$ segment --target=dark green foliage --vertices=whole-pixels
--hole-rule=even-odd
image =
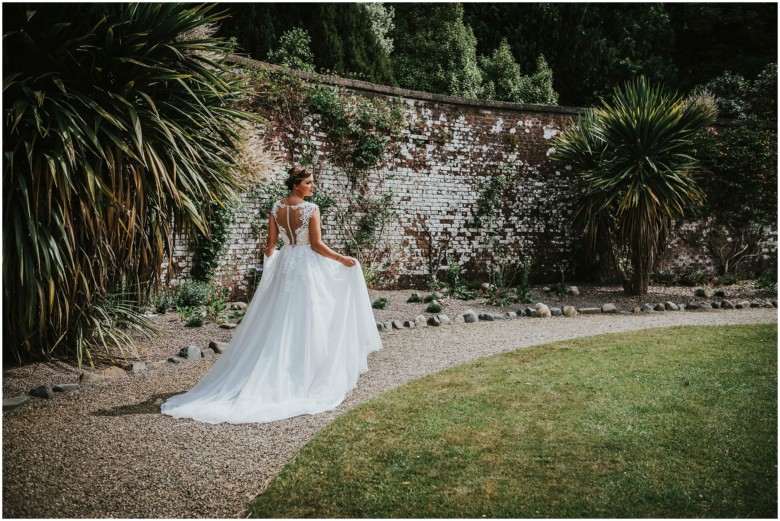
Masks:
[[[315,68],[313,63],[314,57],[310,49],[311,39],[304,29],[297,27],[286,32],[280,37],[278,46],[269,53],[267,58],[268,62],[281,65],[293,69],[311,72],[315,72]]]
[[[520,67],[515,61],[507,41],[503,40],[498,48],[494,50],[489,56],[479,56],[479,65],[482,72],[482,88],[481,97],[485,99],[494,99],[518,103],[556,105],[559,95],[554,91],[552,72],[543,56],[539,56],[536,65],[536,72],[531,75],[523,75]]]
[[[212,7],[171,3],[145,4],[97,3],[67,4],[21,4],[3,5],[4,112],[4,255],[4,350],[18,361],[27,357],[47,357],[56,351],[81,361],[86,349],[110,350],[129,340],[108,334],[111,321],[89,313],[98,312],[114,287],[125,287],[138,305],[159,282],[160,264],[173,256],[173,235],[205,230],[205,218],[197,203],[231,200],[242,187],[235,160],[242,121],[256,117],[233,107],[246,94],[239,79],[221,63],[221,57],[233,51],[230,43],[210,37],[208,27],[222,20]],[[113,309],[130,309],[124,304]]]
[[[435,302],[431,302],[426,308],[426,312],[434,313],[438,313],[440,312],[442,308],[439,304]]]
[[[438,298],[435,295],[431,294],[430,294],[425,297],[424,296],[423,302],[428,303],[432,302]]]
[[[197,232],[192,248],[193,254],[193,266],[191,275],[197,281],[208,282],[213,279],[215,270],[218,266],[220,257],[229,236],[230,225],[235,213],[235,208],[229,204],[223,206],[215,202],[211,202],[208,209],[204,213],[209,216],[207,226],[210,234],[206,235],[201,232]]]
[[[672,60],[678,70],[678,81],[670,84],[677,88],[686,91],[728,71],[747,77],[755,77],[768,63],[777,61],[778,16],[777,3],[673,3],[663,4],[668,13],[674,36],[674,49]]]
[[[422,301],[421,297],[417,293],[413,293],[407,300],[408,303],[417,303]]]
[[[705,298],[708,296],[706,290],[705,290],[701,288],[697,288],[694,292],[694,296],[701,298]]]
[[[372,308],[375,309],[382,309],[380,310],[386,309],[388,304],[388,300],[385,298],[381,298],[374,300],[372,303]]]
[[[311,50],[313,54],[313,63],[318,70],[333,71],[341,76],[356,77],[377,83],[395,85],[389,57],[372,30],[371,20],[365,8],[358,3],[262,3],[233,3],[223,5],[232,16],[222,24],[219,35],[235,36],[242,51],[259,60],[266,60],[270,51],[277,48],[279,40],[284,33],[296,27],[303,28],[311,38]]]
[[[212,292],[212,288],[210,284],[194,280],[187,280],[177,288],[175,298],[176,307],[196,307],[204,305]]]
[[[769,63],[752,82],[741,75],[727,71],[707,83],[704,88],[716,97],[720,117],[742,120],[762,121],[772,123],[777,119],[777,63]]]
[[[593,103],[599,96],[608,94],[614,86],[627,80],[638,74],[643,74],[652,80],[674,80],[675,69],[670,59],[674,50],[673,32],[663,4],[523,3],[466,3],[464,19],[473,29],[478,41],[478,52],[483,55],[492,52],[506,39],[517,62],[523,71],[535,71],[538,57],[543,54],[553,73],[553,88],[560,95],[560,104],[583,106]]]
[[[419,3],[415,4],[395,4],[395,27],[393,34],[395,48],[392,58],[394,74],[400,86],[411,89],[469,98],[479,97],[481,90],[481,74],[477,65],[476,48],[477,42],[471,29],[463,23],[463,6],[457,3],[438,3],[434,4]]]
[[[185,327],[200,327],[204,325],[204,320],[202,316],[198,314],[191,314],[185,321]]]
[[[175,292],[164,287],[155,293],[151,301],[156,312],[163,314],[175,306]]]

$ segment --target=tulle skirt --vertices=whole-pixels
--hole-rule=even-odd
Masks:
[[[309,245],[286,246],[265,259],[263,276],[240,324],[225,351],[196,385],[186,393],[172,397],[161,406],[162,413],[178,418],[189,418],[208,423],[245,423],[268,422],[305,414],[314,414],[336,408],[355,387],[360,374],[367,371],[367,354],[382,347],[375,323],[366,285],[360,265],[349,268],[315,253]]]

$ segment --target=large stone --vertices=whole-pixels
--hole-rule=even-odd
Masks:
[[[503,320],[504,318],[504,316],[498,313],[492,313],[493,319],[496,320]]]
[[[208,346],[209,348],[214,350],[214,352],[218,354],[222,354],[229,345],[229,343],[216,341],[211,341]]]
[[[602,307],[601,309],[602,313],[617,313],[618,311],[616,306],[612,303],[605,303]]]
[[[771,305],[775,308],[779,307],[778,306],[777,300],[772,300],[771,303]]]
[[[736,309],[746,309],[750,307],[750,302],[748,301],[744,301],[737,303],[735,306]]]
[[[658,303],[660,304],[656,304],[653,308],[655,311],[662,312],[666,310],[666,308],[664,304]]]
[[[554,308],[550,308],[551,315],[554,316],[562,316],[563,314],[562,309],[557,307],[552,307]]]
[[[148,366],[146,362],[134,362],[131,367],[131,371],[134,373],[138,373],[146,371],[148,368]]]
[[[3,398],[3,411],[15,409],[22,406],[30,401],[31,397],[28,395],[19,396],[10,398]]]
[[[378,331],[381,332],[386,331],[386,329],[384,323],[380,322],[376,322],[376,326]]]
[[[572,317],[576,316],[576,310],[573,306],[569,305],[568,305],[563,308],[563,315],[567,317]]]
[[[229,304],[229,309],[232,310],[244,310],[247,308],[247,304],[243,302],[233,302]]]
[[[441,325],[449,325],[452,323],[451,322],[450,318],[446,315],[441,314],[437,316]]]
[[[517,318],[517,314],[514,312],[510,311],[506,313],[505,314],[505,318],[510,319],[515,319]]]
[[[566,292],[571,295],[579,295],[580,293],[577,286],[567,286],[566,288]]]
[[[708,302],[701,302],[703,303],[699,303],[699,309],[704,310],[710,310],[712,309],[712,305]]]
[[[403,322],[399,320],[395,320],[397,321],[393,321],[392,324],[393,329],[403,329]]]
[[[534,308],[528,307],[527,307],[524,312],[524,315],[528,317],[532,317],[536,316],[536,311]]]
[[[427,325],[436,327],[441,325],[441,323],[438,317],[434,316],[431,317],[427,319]]]
[[[733,303],[727,300],[725,300],[721,302],[721,308],[724,309],[734,309],[735,307]]]
[[[466,323],[473,323],[478,321],[479,319],[478,315],[472,310],[470,309],[465,312],[462,315],[465,322]]]
[[[464,324],[466,323],[464,318],[463,315],[456,315],[454,319],[453,320],[453,324]]]
[[[70,392],[75,391],[80,389],[80,384],[57,384],[52,387],[53,392]]]
[[[494,317],[493,314],[489,313],[483,313],[478,316],[479,321],[494,321]]]
[[[536,316],[540,318],[547,318],[551,317],[551,312],[549,308],[546,304],[540,302],[535,305],[536,311]]]
[[[123,369],[117,366],[110,366],[110,367],[96,371],[97,375],[107,378],[118,378],[125,377],[127,374]]]
[[[82,385],[89,385],[101,382],[106,378],[93,372],[83,371],[80,376],[79,380]]]
[[[223,329],[235,329],[239,326],[238,325],[237,323],[224,323],[219,325],[219,327]]]
[[[427,318],[423,315],[419,315],[415,318],[415,322],[417,326],[418,327],[423,327],[427,325]]]
[[[649,303],[645,303],[641,308],[641,311],[645,313],[650,313],[654,312],[654,308]]]
[[[715,309],[720,309],[720,303],[714,301],[710,303],[712,308]]]
[[[215,356],[215,352],[213,349],[209,348],[208,348],[204,350],[203,349],[202,354],[203,358],[211,358]]]
[[[579,308],[579,313],[584,315],[589,314],[599,314],[602,312],[601,308],[595,307],[588,307],[584,308]]]
[[[750,305],[751,308],[760,308],[761,306],[761,304],[757,302],[751,302]]]
[[[177,364],[188,361],[186,359],[178,356],[168,357],[168,362],[170,362],[176,364]]]
[[[47,399],[50,399],[54,397],[54,392],[51,387],[44,385],[30,390],[29,394],[35,397]]]
[[[393,328],[393,323],[390,321],[386,322],[385,321],[384,325],[387,330],[392,330]]]
[[[409,329],[413,329],[416,327],[416,323],[417,322],[408,320],[403,322],[403,327]]]
[[[665,306],[666,310],[673,311],[679,311],[679,306],[673,302],[669,301],[665,303]]]
[[[697,310],[701,309],[701,306],[697,303],[691,302],[685,304],[685,309],[688,310]]]
[[[202,356],[201,350],[195,346],[186,346],[180,350],[178,356],[187,360],[191,361],[200,360]]]

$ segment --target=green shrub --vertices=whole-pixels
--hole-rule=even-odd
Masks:
[[[725,292],[721,290],[717,290],[719,291],[714,292],[713,296],[716,297],[720,298],[724,298],[725,296]]]
[[[152,299],[152,304],[156,312],[162,314],[166,313],[167,311],[175,306],[175,297],[174,292],[166,288],[167,289],[162,289],[156,293]]]
[[[728,273],[730,274],[725,274],[718,277],[718,283],[724,285],[733,285],[737,283],[738,279],[736,275],[734,274]]]
[[[409,298],[407,301],[409,303],[417,303],[422,301],[421,297],[417,293],[413,293]]]
[[[429,294],[422,300],[426,303],[429,303],[435,300],[436,300],[437,297],[435,295],[431,294]]]
[[[699,288],[694,291],[694,296],[701,298],[705,298],[708,296],[706,290],[702,289],[703,288]]]
[[[185,327],[201,327],[203,324],[203,317],[200,315],[196,314],[191,316],[187,319],[185,323]]]
[[[385,298],[380,298],[375,300],[372,304],[372,308],[377,309],[385,309],[387,308],[388,300]]]
[[[426,311],[432,313],[436,313],[440,312],[442,308],[439,304],[435,302],[432,302],[426,307]]]
[[[205,304],[207,299],[212,292],[212,288],[210,284],[193,280],[188,280],[178,287],[176,293],[175,300],[177,307],[197,307]]]
[[[774,290],[776,284],[773,279],[770,275],[762,275],[756,279],[755,284],[756,288],[760,290],[770,290],[770,291]]]

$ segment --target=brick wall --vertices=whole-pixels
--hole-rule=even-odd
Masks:
[[[407,123],[399,138],[392,143],[383,162],[370,172],[366,181],[377,193],[394,193],[393,211],[397,214],[383,234],[383,253],[372,265],[380,270],[376,285],[387,288],[424,286],[429,272],[431,250],[446,250],[463,268],[464,275],[471,280],[487,280],[487,270],[503,256],[534,255],[536,280],[557,280],[557,263],[572,258],[575,241],[565,224],[572,210],[561,201],[574,175],[568,167],[551,162],[552,140],[581,109],[524,105],[502,102],[464,99],[388,87],[354,80],[300,73],[301,77],[334,84],[364,96],[376,96],[402,107]],[[235,289],[238,296],[246,292],[249,282],[248,274],[261,255],[266,240],[252,233],[251,221],[256,217],[258,204],[252,195],[244,194],[216,280]],[[316,174],[318,184],[342,205],[346,175],[328,159],[328,138],[320,129],[317,117],[305,123],[303,130],[317,151]],[[510,181],[502,187],[491,228],[473,226],[476,201],[489,179],[503,173]],[[691,262],[704,269],[712,269],[712,263],[702,249],[674,240],[661,270],[672,270]],[[284,170],[297,159],[284,138],[289,129],[281,128],[273,114],[263,114],[272,124],[264,139],[284,163],[276,175],[280,181],[286,177]],[[167,270],[172,285],[188,276],[192,256],[183,243],[173,259],[175,270]],[[323,215],[323,240],[336,250],[344,251],[344,238],[328,214]],[[234,61],[244,67],[270,67],[237,56]],[[776,229],[771,243],[766,245],[766,256],[776,256]],[[446,259],[435,267],[444,270]]]

